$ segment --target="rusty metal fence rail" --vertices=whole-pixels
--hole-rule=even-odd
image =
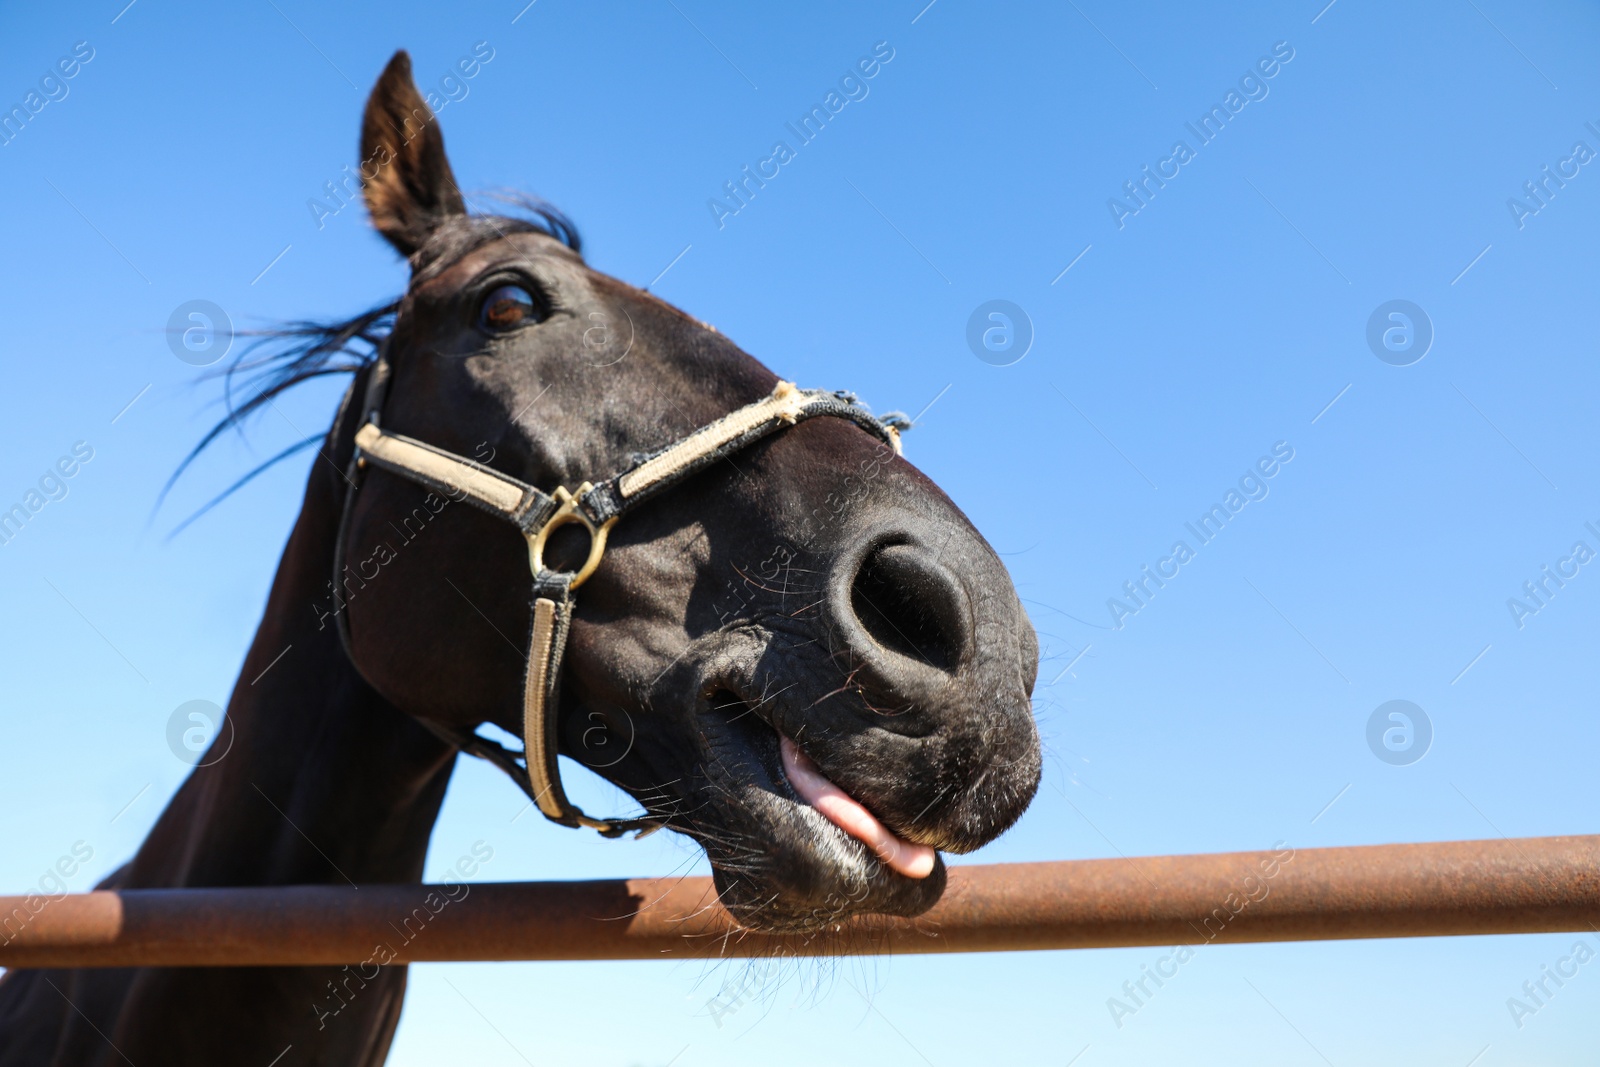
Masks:
[[[819,935],[800,937],[741,931],[718,904],[708,878],[478,884],[467,886],[388,885],[101,891],[58,898],[0,897],[0,965],[8,967],[311,965],[438,961],[582,960],[1003,951],[1600,930],[1600,835],[955,867],[942,901],[915,920],[852,921]]]

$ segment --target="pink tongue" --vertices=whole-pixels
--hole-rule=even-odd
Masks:
[[[845,832],[866,844],[887,866],[905,876],[918,879],[927,877],[934,868],[936,851],[928,846],[906,842],[895,835],[864,807],[822,774],[815,764],[787,736],[781,736],[781,756],[785,773],[798,794],[810,805]]]

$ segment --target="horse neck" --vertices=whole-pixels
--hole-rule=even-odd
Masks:
[[[264,615],[227,708],[234,736],[225,756],[190,773],[117,883],[124,888],[153,887],[389,882],[420,881],[428,840],[454,764],[454,752],[365,683],[345,654],[327,606],[343,479],[341,470],[319,455],[310,477],[302,510],[282,557]],[[342,426],[331,436],[345,447],[323,452],[348,454],[351,435]],[[225,726],[205,761],[212,760],[228,738]]]

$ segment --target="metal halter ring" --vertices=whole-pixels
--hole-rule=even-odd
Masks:
[[[588,557],[583,565],[573,576],[568,588],[575,590],[598,568],[604,553],[609,532],[619,516],[615,516],[596,527],[578,507],[578,500],[593,487],[591,482],[583,482],[574,494],[563,487],[558,487],[552,495],[561,505],[536,534],[528,536],[531,571],[536,577],[546,572],[543,560],[544,547],[551,533],[558,528],[575,523],[584,526],[590,537]]]

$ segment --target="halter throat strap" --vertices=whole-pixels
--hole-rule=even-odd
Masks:
[[[449,744],[494,764],[515,780],[547,819],[568,827],[589,827],[611,838],[633,830],[644,836],[665,824],[664,815],[602,820],[590,817],[566,797],[557,761],[560,671],[575,604],[573,593],[600,566],[610,529],[632,509],[728,455],[809,418],[828,416],[851,420],[901,454],[899,430],[909,423],[892,417],[879,419],[848,394],[798,389],[793,383],[780,382],[771,394],[707,424],[601,482],[548,493],[476,461],[379,427],[390,376],[388,360],[382,353],[372,366],[360,410],[334,558],[334,589],[341,583],[347,526],[367,467],[378,467],[454,500],[462,500],[519,528],[528,542],[533,598],[523,705],[524,751],[518,753],[470,731],[449,728],[419,717],[419,722]],[[550,533],[567,524],[583,524],[591,537],[588,558],[577,571],[554,571],[543,564],[543,550]],[[335,622],[347,656],[355,663],[347,613],[340,609]]]

